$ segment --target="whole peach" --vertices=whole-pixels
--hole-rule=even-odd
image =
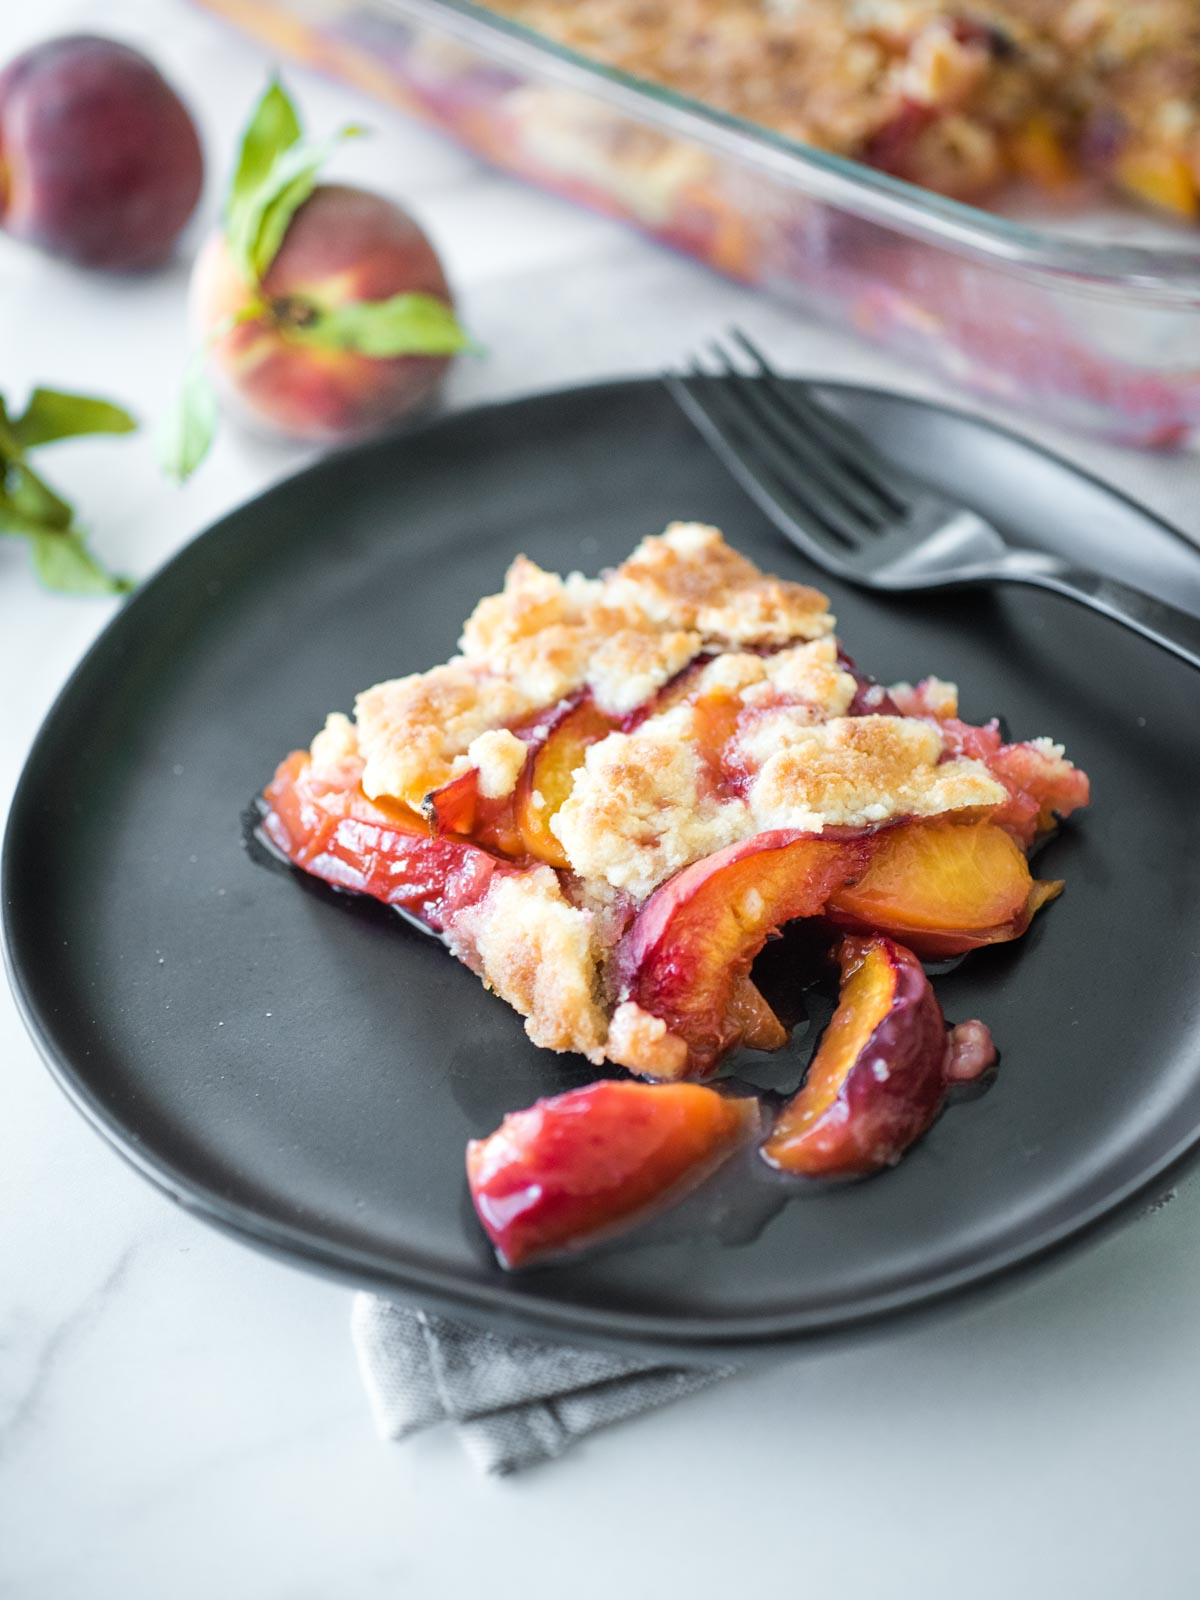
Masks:
[[[108,38],[77,35],[50,40],[18,56],[0,75],[0,221],[9,233],[80,265],[119,270],[144,269],[162,262],[171,252],[201,193],[204,159],[194,123],[185,106],[153,64],[136,50]]]
[[[302,329],[326,309],[354,302],[386,300],[403,293],[423,293],[452,304],[452,296],[436,252],[421,228],[401,207],[382,197],[347,185],[321,185],[298,209],[259,287],[247,283],[236,267],[221,231],[209,238],[197,261],[192,278],[192,314],[199,333],[206,338],[257,299],[266,303],[262,314],[219,333],[210,346],[210,363],[225,389],[251,419],[296,438],[320,442],[337,442],[370,435],[412,410],[433,392],[450,362],[447,356],[370,357],[354,350],[321,348],[301,340]]]

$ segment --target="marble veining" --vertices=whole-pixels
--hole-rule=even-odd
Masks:
[[[13,1448],[22,1429],[37,1423],[40,1400],[52,1384],[60,1362],[78,1341],[86,1338],[97,1320],[103,1316],[112,1295],[122,1287],[138,1247],[131,1243],[122,1250],[111,1267],[71,1312],[55,1322],[39,1343],[30,1345],[27,1355],[31,1369],[27,1380],[0,1418],[0,1459]],[[0,1352],[10,1350],[20,1339],[19,1316],[13,1314],[14,1332],[11,1336],[0,1328]]]

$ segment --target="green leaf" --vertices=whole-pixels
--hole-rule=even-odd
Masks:
[[[105,595],[128,592],[133,586],[129,579],[109,574],[89,551],[81,533],[77,529],[60,532],[39,531],[31,535],[35,569],[40,580],[46,587],[63,593]]]
[[[72,508],[43,479],[24,463],[17,463],[10,467],[6,483],[6,501],[20,518],[45,529],[62,530],[69,527],[73,519]]]
[[[20,461],[24,452],[12,429],[11,421],[4,398],[0,395],[0,490],[2,490],[6,463]]]
[[[133,431],[138,427],[135,419],[124,409],[106,400],[39,387],[32,392],[24,413],[10,424],[11,432],[21,446],[26,449],[69,437],[97,434],[121,434]]]
[[[273,78],[256,106],[243,136],[226,206],[227,224],[240,206],[245,205],[266,178],[275,160],[286,150],[300,141],[302,134],[301,124],[294,106],[278,78]]]
[[[226,237],[233,260],[247,283],[261,282],[278,252],[294,214],[314,190],[318,173],[338,145],[347,139],[361,136],[365,130],[350,124],[317,144],[302,140],[279,153],[255,188],[232,209],[226,225]]]
[[[0,491],[0,534],[29,537],[37,537],[48,531],[43,523],[22,514],[15,506],[7,494]]]
[[[218,404],[216,394],[205,368],[203,351],[198,351],[190,360],[177,398],[160,423],[155,442],[157,456],[164,471],[179,483],[185,482],[204,459],[212,443],[218,421]]]
[[[320,310],[312,323],[288,330],[289,337],[324,348],[350,350],[370,357],[384,358],[410,354],[435,356],[453,354],[472,347],[472,342],[461,326],[452,307],[436,297],[421,293],[406,293],[381,301],[352,302]]]

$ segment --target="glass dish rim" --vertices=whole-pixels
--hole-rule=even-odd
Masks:
[[[393,13],[426,23],[519,67],[528,66],[567,85],[588,89],[643,121],[648,111],[657,127],[691,138],[713,151],[794,183],[802,173],[806,192],[819,202],[829,202],[860,217],[1006,272],[1063,280],[1073,288],[1120,294],[1141,302],[1200,307],[1200,242],[1194,252],[1069,238],[947,198],[850,159],[810,146],[589,58],[469,0],[367,0],[370,8],[382,14]]]

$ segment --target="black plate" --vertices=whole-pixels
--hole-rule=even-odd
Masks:
[[[330,458],[222,521],[178,556],[124,608],[71,680],[36,741],[14,803],[4,851],[5,934],[17,993],[51,1067],[76,1103],[144,1173],[197,1213],[251,1241],[349,1278],[506,1323],[700,1354],[842,1331],[946,1298],[1044,1257],[1157,1188],[1200,1135],[1200,677],[1136,638],[1056,598],[1029,593],[888,603],[830,585],[848,649],[884,681],[936,671],[960,681],[966,716],[1003,712],[1014,735],[1054,734],[1093,775],[1095,806],[1050,846],[1043,866],[1069,886],[1019,946],[978,953],[939,983],[948,1016],[985,1016],[1004,1053],[998,1081],[986,1096],[951,1110],[894,1173],[787,1204],[752,1243],[727,1247],[709,1233],[631,1245],[594,1258],[508,1277],[496,1269],[468,1210],[462,1147],[512,1108],[592,1076],[586,1064],[533,1049],[515,1016],[430,940],[387,915],[367,916],[247,859],[238,818],[275,763],[364,685],[444,659],[477,596],[495,589],[516,550],[554,568],[596,571],[673,517],[712,520],[760,564],[796,578],[813,576],[707,453],[657,385],[646,382],[585,388],[450,417],[408,437]],[[1113,565],[1200,609],[1200,559],[1152,517],[1019,441],[943,409],[847,389],[840,401],[883,445],[1013,530],[1080,553],[1101,548]]]

